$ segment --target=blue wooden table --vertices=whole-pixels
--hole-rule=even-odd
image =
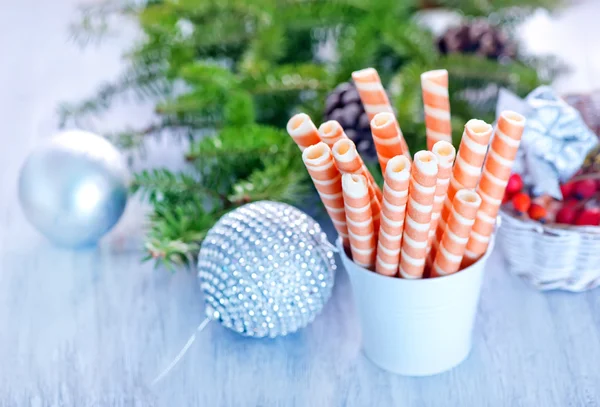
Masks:
[[[474,346],[470,357],[455,370],[429,378],[396,377],[373,366],[360,351],[361,337],[348,279],[343,269],[338,273],[333,296],[320,317],[308,328],[289,337],[272,340],[244,339],[211,322],[178,366],[158,386],[149,385],[154,376],[170,362],[203,318],[203,302],[194,272],[181,271],[172,274],[140,262],[144,206],[133,199],[118,227],[94,249],[76,252],[55,248],[27,224],[16,199],[16,182],[19,167],[32,147],[56,130],[56,103],[88,95],[102,79],[113,77],[120,68],[118,57],[123,43],[114,43],[82,52],[65,41],[65,27],[72,17],[73,1],[40,2],[27,0],[3,6],[0,12],[0,48],[5,53],[0,63],[0,120],[2,124],[0,156],[0,348],[0,406],[67,407],[118,406],[292,406],[600,406],[600,290],[579,294],[537,292],[505,271],[502,258],[496,252],[488,263],[474,336]],[[110,122],[119,127],[126,118],[146,122],[150,114],[144,108],[126,107],[111,116]],[[153,164],[179,156],[177,151],[166,158],[161,145],[148,153]]]

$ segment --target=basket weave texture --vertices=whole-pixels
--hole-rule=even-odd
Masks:
[[[555,225],[547,226],[537,222],[517,218],[505,211],[500,211],[501,226],[498,230],[499,245],[506,260],[507,266],[510,272],[524,278],[539,290],[553,290],[557,289],[578,292],[588,290],[600,285],[600,227],[592,226],[573,226],[563,227]]]

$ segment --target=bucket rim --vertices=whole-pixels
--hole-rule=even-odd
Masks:
[[[339,236],[336,240],[337,251],[341,258],[345,269],[349,273],[364,274],[365,278],[369,278],[397,285],[408,284],[415,286],[417,283],[420,287],[437,285],[442,284],[448,284],[456,280],[464,279],[483,270],[485,263],[491,254],[495,244],[495,234],[492,234],[487,251],[481,258],[471,265],[457,272],[444,276],[433,278],[407,279],[384,275],[357,265],[346,253],[343,247],[341,238]],[[349,263],[354,267],[346,267]]]

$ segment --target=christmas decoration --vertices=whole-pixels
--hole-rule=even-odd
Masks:
[[[289,205],[266,201],[261,201],[242,206],[222,217],[208,233],[201,247],[198,265],[200,283],[207,303],[207,317],[245,336],[260,337],[274,337],[292,333],[310,323],[321,310],[331,295],[336,267],[332,247],[318,224],[306,214]]]
[[[562,197],[566,200],[568,197],[572,195],[574,187],[574,183],[568,182],[567,183],[561,184],[560,187]]]
[[[528,117],[522,143],[517,156],[514,170],[521,175],[525,184],[531,187],[533,196],[549,195],[558,199],[562,199],[559,184],[569,180],[581,167],[589,151],[598,145],[598,138],[585,124],[576,110],[565,102],[549,87],[540,87],[533,91],[523,101],[506,91],[501,93],[498,105],[498,110],[512,108]]]
[[[600,226],[600,209],[598,206],[598,202],[593,202],[593,205],[586,205],[580,212],[577,216],[575,221],[575,225],[582,226]]]
[[[466,22],[459,26],[449,28],[438,40],[438,48],[442,54],[450,54],[454,53],[465,54],[474,54],[493,59],[514,58],[516,55],[516,46],[500,28],[493,26],[487,21],[483,19],[477,19],[475,20]]]
[[[574,181],[570,181],[560,186],[563,201],[560,201],[548,195],[532,198],[528,192],[531,188],[521,185],[519,189],[506,190],[503,202],[505,212],[523,220],[528,219],[550,225],[554,224],[588,226],[600,226],[600,219],[595,215],[599,212],[600,204],[599,186],[596,180],[584,178]],[[511,179],[520,178],[518,174],[512,174]]]
[[[212,321],[216,321],[225,327],[245,336],[258,338],[283,336],[293,333],[311,323],[320,312],[331,295],[336,267],[334,256],[335,249],[328,241],[317,222],[301,211],[287,204],[265,201],[260,201],[241,206],[225,215],[210,229],[201,247],[198,265],[198,276],[206,303],[206,316],[179,352],[152,383],[156,384],[167,376],[185,355],[194,342],[198,334]]]
[[[50,240],[59,245],[76,248],[93,244],[116,224],[123,212],[127,201],[127,172],[123,158],[117,149],[102,137],[83,131],[67,131],[62,133],[35,149],[27,159],[21,170],[19,180],[19,197],[22,208],[29,221]]]
[[[528,194],[521,192],[517,193],[512,199],[512,203],[513,207],[517,213],[522,214],[527,213],[530,207],[531,203],[531,199]]]
[[[529,208],[528,211],[528,216],[533,220],[539,221],[544,224],[547,220],[548,212],[545,207],[540,204],[536,203],[532,203]]]
[[[580,200],[588,199],[595,195],[597,189],[595,180],[589,179],[584,179],[574,183],[573,192],[575,197]]]
[[[593,288],[600,283],[600,238],[600,201],[596,181],[588,178],[570,181],[559,186],[563,201],[558,200],[549,195],[534,196],[535,189],[521,182],[513,181],[513,189],[506,191],[503,201],[502,220],[499,237],[509,271],[525,278],[536,287],[542,289],[562,289],[572,291],[581,291]],[[512,174],[511,180],[520,180],[519,174]]]
[[[373,161],[377,161],[377,155],[371,133],[369,118],[361,102],[358,92],[353,84],[349,82],[345,82],[338,85],[328,96],[325,103],[325,120],[336,120],[341,124],[347,136],[354,142],[359,153],[365,160]]]
[[[574,201],[568,201],[556,214],[556,220],[555,218],[556,223],[565,224],[574,224],[575,220],[577,217],[577,211],[575,206],[576,202]]]
[[[535,287],[542,290],[557,289],[572,291],[583,291],[596,287],[600,282],[600,211],[598,203],[598,186],[593,174],[585,174],[580,168],[589,152],[599,143],[597,137],[586,125],[577,110],[558,97],[553,90],[547,87],[542,87],[535,90],[523,100],[506,91],[501,92],[497,109],[513,108],[528,118],[514,168],[515,173],[510,178],[511,188],[505,191],[501,216],[502,225],[498,234],[508,271],[523,277]],[[592,166],[593,158],[587,164]]]
[[[249,172],[235,172],[230,181],[221,171],[219,177],[226,185],[216,188],[217,168],[227,171],[227,166],[212,165],[210,186],[206,188],[199,160],[193,160],[193,173],[161,170],[136,175],[136,189],[149,195],[153,210],[149,218],[150,230],[146,243],[149,257],[170,266],[192,262],[205,233],[219,216],[245,202],[256,199],[289,200],[290,194],[280,194],[283,183],[278,181],[278,171],[293,179],[288,184],[298,187],[301,174],[290,171],[281,155],[272,163],[263,161],[255,149],[252,137],[261,138],[256,123],[283,128],[291,114],[301,110],[309,114],[318,124],[322,121],[326,95],[335,85],[349,80],[352,71],[369,66],[377,68],[395,109],[406,140],[414,152],[426,147],[420,84],[420,74],[435,67],[447,68],[451,82],[450,98],[455,144],[459,140],[463,124],[474,116],[492,122],[494,103],[471,103],[463,92],[481,89],[493,89],[488,99],[495,102],[497,88],[506,87],[523,96],[554,73],[546,60],[521,58],[501,63],[474,55],[440,53],[428,28],[418,23],[419,7],[407,7],[405,2],[385,1],[366,5],[359,2],[281,2],[274,0],[244,0],[214,4],[167,0],[158,2],[100,2],[82,8],[82,23],[74,31],[74,38],[83,43],[98,40],[119,17],[136,18],[144,35],[128,53],[128,66],[121,77],[99,89],[95,96],[76,104],[61,105],[61,121],[66,124],[76,123],[90,115],[99,115],[122,97],[157,100],[155,121],[144,126],[106,135],[122,148],[138,148],[146,137],[157,135],[191,138],[193,143],[210,133],[220,136],[223,131],[235,133],[235,145],[230,145],[236,158],[253,157]],[[501,0],[492,2],[461,4],[435,2],[433,7],[440,7],[460,13],[467,18],[494,13],[499,28],[530,14],[533,7],[553,7],[558,0],[523,0],[514,8],[514,1]],[[216,199],[217,205],[208,210],[203,207],[203,201]],[[277,191],[268,190],[268,182],[275,182]],[[359,150],[370,149],[367,142],[360,145]],[[361,116],[344,109],[348,117]],[[157,199],[165,191],[169,199]],[[233,192],[233,186],[245,192]],[[259,189],[261,193],[247,193]]]
[[[506,189],[506,194],[511,196],[521,191],[524,185],[521,176],[518,174],[512,174],[509,178],[508,183]]]

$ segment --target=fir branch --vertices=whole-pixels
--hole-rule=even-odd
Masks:
[[[95,96],[76,104],[72,104],[64,103],[60,105],[58,111],[60,127],[64,127],[70,122],[78,123],[87,116],[101,114],[110,108],[117,98],[125,98],[128,96],[133,96],[139,101],[152,97],[163,97],[170,92],[171,86],[165,80],[161,72],[154,69],[147,69],[141,66],[135,66],[126,71],[117,81],[103,85],[97,92]]]
[[[195,135],[201,132],[193,130],[199,127],[204,127],[197,124],[199,123],[191,123],[180,120],[176,120],[172,117],[164,116],[163,120],[151,124],[142,128],[127,128],[121,131],[104,133],[104,137],[110,141],[121,150],[133,150],[143,148],[144,141],[151,137],[159,137],[164,134],[168,134],[170,137],[179,138],[186,136],[193,139]],[[207,123],[203,122],[205,127]]]
[[[313,64],[304,64],[300,65],[286,65],[274,67],[267,73],[262,74],[248,75],[241,85],[251,93],[256,94],[309,90],[329,89],[331,86],[329,75],[325,68],[321,66]]]
[[[291,30],[312,29],[319,27],[342,25],[357,21],[369,14],[371,1],[351,0],[283,0],[278,8],[278,17],[287,22],[288,26]]]
[[[520,95],[525,95],[536,87],[542,84],[535,70],[517,61],[500,64],[492,60],[479,57],[475,55],[453,54],[440,59],[439,64],[447,69],[451,78],[450,85],[451,89],[475,87],[480,88],[487,87],[490,83],[509,88]]]
[[[118,1],[112,0],[106,0],[96,4],[88,4],[80,6],[78,11],[80,15],[79,21],[70,25],[69,30],[71,40],[83,48],[91,43],[98,44],[109,34],[116,24],[115,20],[125,17],[134,17],[144,6],[146,2],[138,1],[130,1],[122,0]]]
[[[255,122],[254,104],[250,92],[244,91],[240,83],[240,79],[226,68],[213,63],[196,62],[182,67],[179,74],[193,89],[173,99],[165,101],[157,106],[157,113],[179,116],[192,114],[198,117],[209,118],[212,125],[217,127],[230,126],[243,126]]]
[[[303,166],[298,164],[300,160],[290,160],[290,154],[283,154],[282,156],[278,156],[266,163],[263,170],[254,171],[248,178],[233,185],[233,193],[230,195],[229,200],[237,203],[242,203],[267,199],[277,201],[292,203],[296,203],[311,190],[307,181],[307,173]]]
[[[561,0],[471,0],[435,0],[431,2],[438,7],[442,7],[459,10],[463,14],[467,16],[478,17],[487,17],[491,14],[497,12],[506,12],[509,10],[516,13],[524,13],[531,14],[531,11],[537,8],[553,9],[561,3]]]
[[[438,57],[438,53],[433,36],[430,32],[417,24],[412,22],[402,23],[395,21],[391,21],[388,28],[384,31],[383,36],[384,43],[390,47],[400,56],[425,65],[432,65]]]
[[[174,265],[189,264],[194,260],[202,240],[214,223],[225,213],[245,203],[264,199],[288,202],[299,202],[310,189],[297,146],[281,131],[266,126],[245,126],[245,133],[238,128],[228,128],[213,137],[203,139],[193,144],[188,155],[194,163],[198,162],[197,173],[173,173],[165,169],[140,172],[135,176],[132,188],[133,192],[140,192],[154,207],[149,219],[150,225],[146,247],[149,252],[149,258],[155,259],[158,264]]]
[[[255,122],[256,114],[252,96],[249,92],[242,90],[230,92],[228,99],[225,104],[223,113],[224,121],[227,126],[242,128]]]
[[[210,97],[206,98],[203,89],[189,91],[178,96],[173,99],[166,100],[157,104],[155,111],[162,115],[172,115],[179,117],[187,114],[191,114],[203,117],[210,117],[211,121],[222,122],[222,113],[221,109],[226,97],[223,93],[215,92],[211,94],[209,90]]]
[[[555,56],[551,55],[520,55],[518,59],[521,62],[526,66],[531,68],[536,71],[541,82],[546,83],[551,83],[556,78],[569,72],[570,68],[566,63]]]
[[[393,103],[396,109],[398,121],[411,151],[413,152],[421,150],[426,144],[426,139],[424,129],[423,108],[422,103],[420,83],[420,77],[421,73],[427,70],[428,65],[423,65],[416,62],[412,62],[405,65],[393,78],[390,85],[392,103]]]
[[[316,123],[322,123],[324,120],[325,102],[329,89],[325,89],[321,90],[317,90],[313,92],[303,92],[303,96],[307,97],[302,97],[298,105],[294,110],[289,112],[288,115],[289,116],[296,112],[303,112],[309,116]],[[282,128],[286,123],[282,123]]]
[[[198,197],[211,198],[217,201],[216,204],[226,204],[227,197],[205,186],[201,181],[186,173],[174,173],[166,169],[155,169],[151,170],[144,170],[138,173],[134,174],[134,179],[131,186],[132,193],[140,192],[152,204],[165,203],[177,203]],[[207,203],[205,199],[204,204]]]
[[[351,73],[359,67],[373,66],[376,53],[379,44],[378,41],[379,34],[378,25],[379,22],[371,15],[355,26],[344,28],[341,33],[337,52],[340,57],[337,71],[335,74],[335,82],[338,83],[346,81],[351,78]]]
[[[274,61],[279,59],[285,55],[287,38],[283,24],[279,19],[268,19],[265,23],[258,27],[254,37],[248,44],[248,48],[242,58],[242,66],[252,66],[263,61]]]
[[[211,160],[216,159],[219,161],[228,160],[238,162],[242,161],[246,158],[266,157],[268,155],[274,155],[281,154],[282,149],[292,144],[291,139],[284,131],[267,126],[253,125],[249,125],[241,128],[233,127],[225,128],[219,132],[218,136],[214,137],[208,137],[193,143],[190,147],[186,157],[188,161],[202,161],[198,164],[202,165]]]
[[[254,1],[237,1],[217,2],[204,0],[191,3],[185,2],[166,2],[152,5],[143,10],[139,17],[140,22],[145,31],[155,35],[180,40],[190,40],[196,47],[204,49],[222,45],[245,44],[252,40],[256,34],[258,27],[271,19],[271,15],[268,11],[274,3],[270,0]],[[179,25],[182,21],[188,21],[193,28],[187,37],[181,32]]]
[[[201,200],[192,199],[185,202],[181,202],[177,205],[158,203],[154,205],[154,210],[149,219],[150,225],[145,246],[148,253],[147,259],[154,259],[157,266],[161,265],[171,270],[179,266],[191,266],[195,261],[202,241],[212,226],[226,212],[222,211],[206,211]]]

